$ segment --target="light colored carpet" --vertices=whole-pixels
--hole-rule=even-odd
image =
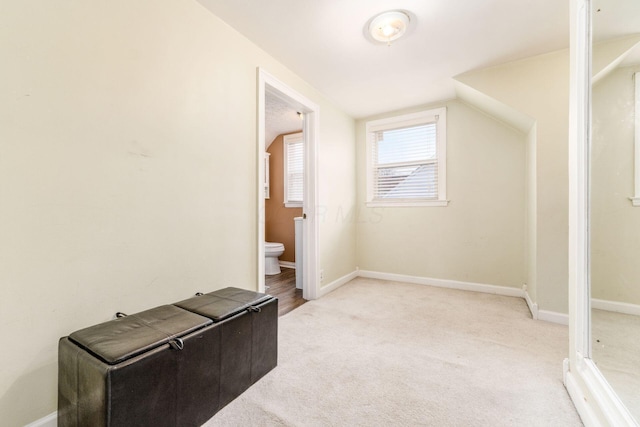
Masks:
[[[206,427],[229,426],[577,426],[582,425],[562,382],[562,361],[568,351],[568,329],[564,326],[532,320],[525,303],[521,299],[401,283],[358,278],[319,300],[309,302],[279,319],[279,366],[207,422]]]

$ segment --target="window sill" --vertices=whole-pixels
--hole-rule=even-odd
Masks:
[[[450,200],[435,200],[413,201],[409,201],[405,200],[403,201],[372,201],[366,202],[366,207],[446,207]]]
[[[630,197],[629,199],[634,207],[640,207],[640,197]]]
[[[285,202],[284,204],[285,208],[301,208],[303,207],[303,203],[301,202]]]

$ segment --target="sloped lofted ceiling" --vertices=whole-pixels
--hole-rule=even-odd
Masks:
[[[204,6],[277,59],[324,94],[346,112],[356,118],[455,97],[452,77],[464,72],[568,47],[569,43],[569,2],[564,0],[473,0],[463,1],[441,0],[275,0],[197,0]],[[375,44],[364,38],[366,23],[376,14],[390,9],[405,9],[412,13],[412,21],[407,35],[390,46]]]
[[[312,85],[355,119],[412,106],[431,103],[455,97],[454,76],[471,71],[569,47],[569,0],[320,0],[197,0],[206,8],[266,51]],[[640,31],[640,0],[594,0],[594,8],[599,10],[594,18],[594,31],[598,40],[624,36]],[[391,9],[403,9],[410,12],[412,20],[407,36],[389,46],[371,43],[364,35],[366,25],[375,14]]]

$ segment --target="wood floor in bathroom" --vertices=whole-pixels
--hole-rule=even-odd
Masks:
[[[281,316],[293,310],[306,302],[302,296],[302,290],[295,287],[295,269],[285,268],[281,268],[281,273],[277,275],[267,275],[265,280],[266,292],[267,293],[278,298],[278,315]]]

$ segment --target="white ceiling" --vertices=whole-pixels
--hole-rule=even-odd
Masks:
[[[265,95],[265,147],[268,148],[275,138],[280,135],[297,132],[302,130],[302,120],[297,111],[279,98],[268,93]]]
[[[631,35],[636,33],[640,33],[640,1],[636,0],[593,0],[593,8],[594,12],[593,21],[593,31],[595,40],[603,40]]]
[[[569,47],[569,0],[270,0],[197,0],[203,5],[316,88],[347,113],[356,118],[451,98],[455,96],[452,78],[461,73]],[[601,9],[593,24],[600,39],[640,32],[640,0],[596,0],[596,6]],[[375,14],[392,9],[404,9],[411,13],[412,21],[407,35],[389,47],[372,43],[363,36],[366,24]]]
[[[292,70],[355,118],[455,97],[452,77],[467,71],[558,49],[568,47],[568,1],[560,0],[404,0],[199,0],[204,6]],[[407,35],[390,46],[373,44],[364,37],[365,24],[376,14],[389,9],[406,9],[414,16]]]
[[[640,0],[594,0],[593,7],[594,12],[593,21],[593,36],[595,41],[623,37],[633,34],[640,33]],[[622,65],[640,64],[640,49],[637,45],[621,64]]]

